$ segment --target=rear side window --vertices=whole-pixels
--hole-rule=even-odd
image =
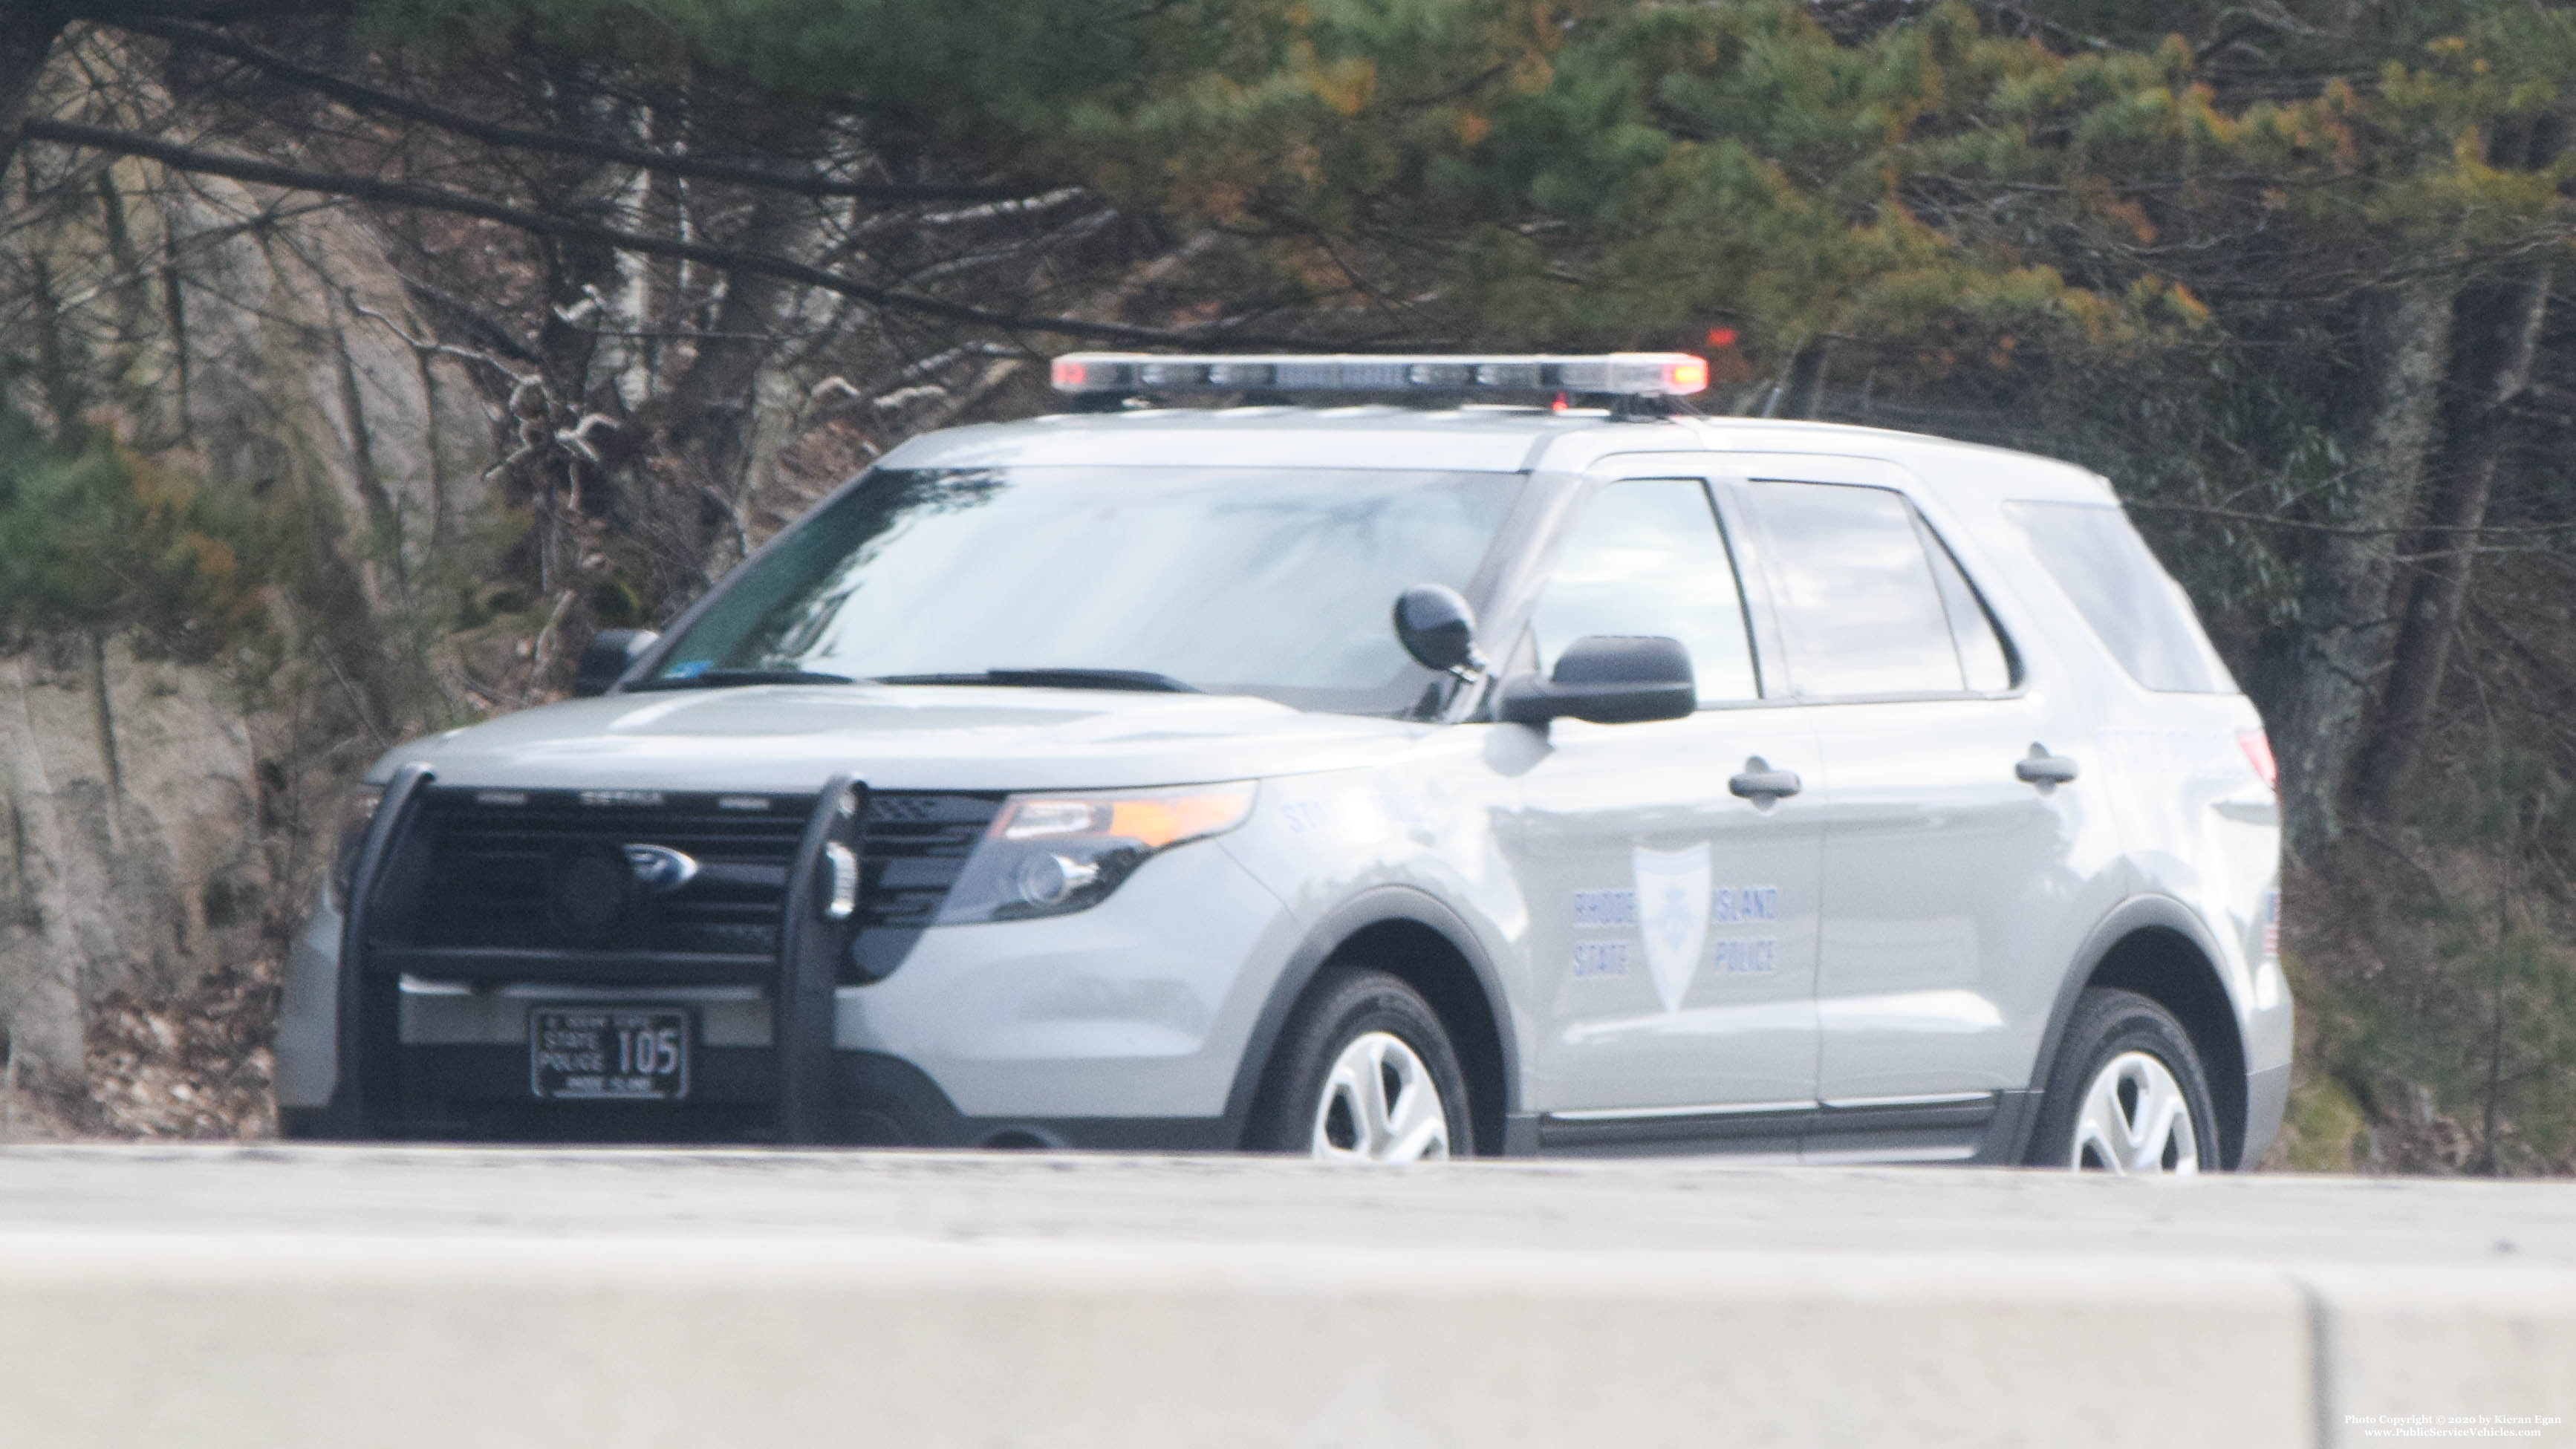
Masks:
[[[2044,502],[2012,502],[2005,507],[2031,538],[2035,553],[2101,642],[2133,679],[2147,689],[2164,692],[2233,693],[2236,687],[2208,642],[2182,590],[2163,569],[2119,509],[2114,506]]]
[[[1801,696],[1835,698],[2001,691],[2011,686],[2009,656],[1969,582],[1899,494],[1871,486],[1757,481],[1750,490],[1770,544],[1767,559],[1789,641],[1793,682]]]
[[[1675,638],[1688,650],[1701,704],[1749,701],[1759,696],[1738,576],[1704,484],[1697,479],[1633,479],[1610,482],[1591,497],[1566,540],[1530,623],[1541,670],[1549,671],[1568,643],[1588,635],[1648,635]]]

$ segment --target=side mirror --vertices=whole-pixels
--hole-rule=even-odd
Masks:
[[[656,631],[635,629],[602,630],[591,639],[578,664],[572,694],[576,697],[595,697],[607,693],[627,671],[659,639]]]
[[[1440,584],[1422,584],[1406,589],[1394,606],[1394,628],[1409,656],[1434,671],[1465,675],[1483,671],[1486,664],[1473,643],[1476,623],[1472,607],[1456,590]]]
[[[1537,726],[1564,715],[1606,725],[1683,718],[1694,712],[1698,701],[1695,680],[1687,650],[1676,640],[1663,636],[1593,636],[1578,638],[1562,653],[1549,679],[1524,674],[1504,684],[1499,713],[1507,721]]]

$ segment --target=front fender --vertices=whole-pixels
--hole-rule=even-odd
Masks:
[[[1295,1007],[1318,972],[1347,944],[1366,929],[1401,920],[1425,928],[1443,940],[1472,971],[1496,1040],[1504,1120],[1520,1115],[1520,1045],[1503,983],[1489,952],[1462,915],[1429,893],[1413,886],[1385,885],[1363,891],[1317,919],[1291,955],[1255,1021],[1228,1097],[1227,1118],[1237,1124],[1246,1123],[1281,1035]]]

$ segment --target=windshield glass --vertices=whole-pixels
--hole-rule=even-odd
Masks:
[[[816,675],[904,682],[1079,683],[1066,672],[1115,671],[1102,684],[1259,695],[1301,708],[1388,715],[1410,712],[1435,677],[1405,656],[1389,622],[1396,595],[1418,582],[1467,588],[1490,548],[1522,480],[1514,474],[1264,468],[1025,467],[963,470],[879,470],[823,508],[743,574],[677,639],[646,688]]]

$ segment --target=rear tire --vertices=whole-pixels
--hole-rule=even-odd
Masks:
[[[1330,1160],[1387,1164],[1474,1154],[1473,1128],[1464,1078],[1447,1035],[1431,1005],[1407,983],[1383,971],[1348,966],[1327,968],[1310,987],[1284,1032],[1246,1137],[1253,1150],[1296,1153]]]
[[[2125,990],[2092,987],[2083,992],[2070,1019],[2047,1084],[2041,1115],[2027,1159],[2030,1165],[2134,1175],[2185,1175],[2220,1169],[2213,1102],[2201,1064],[2184,1028],[2170,1012],[2150,998]]]

